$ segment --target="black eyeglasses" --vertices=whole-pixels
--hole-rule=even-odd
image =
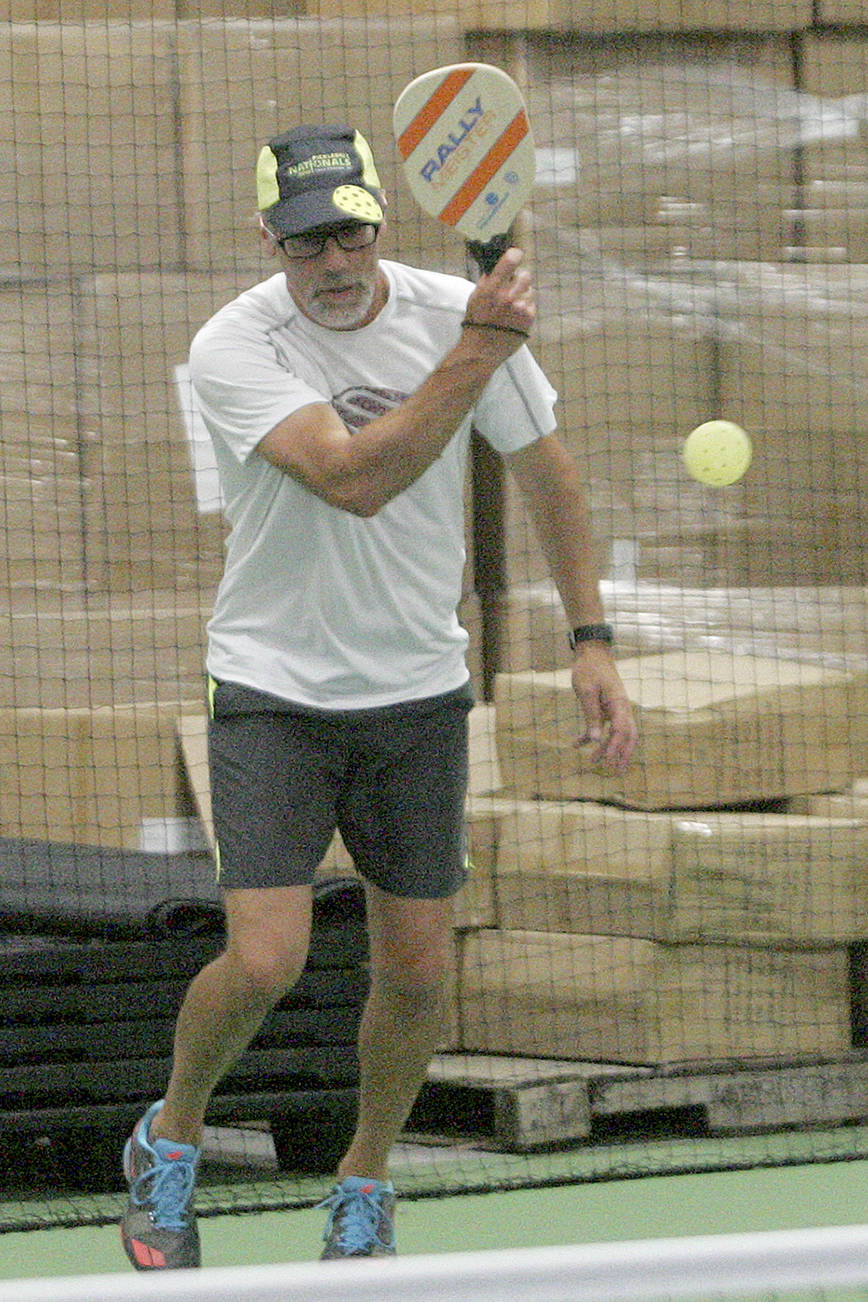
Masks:
[[[370,246],[375,242],[379,228],[373,224],[352,222],[343,225],[317,229],[297,235],[281,237],[275,235],[275,240],[286,256],[292,259],[306,259],[313,258],[321,254],[330,238],[334,238],[341,249],[345,251],[357,251]]]

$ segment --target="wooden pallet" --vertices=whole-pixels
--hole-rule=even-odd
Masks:
[[[629,1123],[660,1138],[667,1128],[674,1137],[689,1124],[707,1134],[733,1134],[782,1127],[824,1125],[862,1121],[868,1118],[868,1054],[856,1052],[841,1060],[756,1061],[750,1065],[712,1062],[679,1064],[660,1068],[459,1054],[435,1057],[407,1129],[412,1133],[466,1138],[503,1151],[519,1152],[591,1139],[594,1133],[605,1134],[606,1125]]]

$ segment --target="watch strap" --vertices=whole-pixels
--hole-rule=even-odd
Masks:
[[[571,649],[575,650],[580,645],[586,642],[593,641],[602,642],[608,645],[612,645],[614,638],[614,632],[612,626],[605,622],[600,622],[581,625],[577,626],[568,632],[567,636]]]

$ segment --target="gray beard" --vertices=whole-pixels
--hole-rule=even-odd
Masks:
[[[361,302],[351,305],[328,305],[317,299],[307,306],[308,315],[316,323],[327,328],[348,330],[359,327],[370,310],[376,293],[376,283],[372,283]]]

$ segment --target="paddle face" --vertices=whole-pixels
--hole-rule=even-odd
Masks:
[[[394,131],[408,186],[423,210],[462,234],[485,271],[490,270],[508,243],[507,232],[530,194],[535,174],[535,150],[523,97],[514,82],[504,71],[488,64],[464,63],[434,69],[413,80],[398,97],[393,114]]]

